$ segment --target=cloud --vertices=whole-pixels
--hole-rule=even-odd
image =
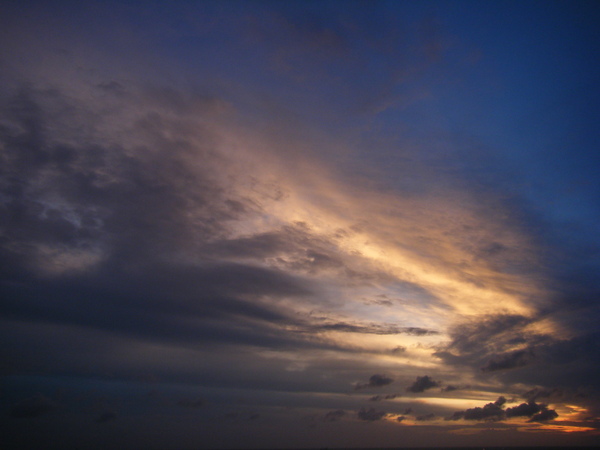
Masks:
[[[401,394],[393,393],[395,394],[380,395],[376,395],[372,397],[369,398],[369,401],[374,401],[378,402],[378,401],[394,399],[401,396]]]
[[[380,387],[388,385],[393,383],[394,379],[381,374],[376,374],[371,376],[368,383],[359,383],[355,385],[355,390],[363,389],[367,388],[376,387]]]
[[[504,411],[502,407],[506,401],[504,397],[499,397],[494,403],[490,403],[486,404],[483,408],[479,407],[468,409],[464,412],[462,416],[464,420],[491,421],[496,421],[504,419]]]
[[[543,407],[543,408],[539,413],[534,415],[529,421],[530,422],[546,422],[554,419],[558,417],[558,413],[554,410],[546,409],[548,408]]]
[[[416,380],[411,386],[407,388],[407,391],[417,393],[423,392],[429,389],[440,386],[439,383],[433,380],[428,376],[422,376],[424,377],[417,376]]]
[[[551,420],[559,416],[558,415],[555,410],[551,410],[544,404],[538,404],[533,401],[529,401],[528,403],[523,403],[514,407],[506,409],[506,418],[517,417],[530,417],[529,422],[543,422]]]
[[[562,389],[556,388],[549,389],[536,387],[536,388],[530,390],[524,393],[521,397],[525,398],[528,402],[532,402],[540,398],[560,398],[564,395],[564,391]]]
[[[450,392],[455,391],[460,389],[460,388],[453,385],[448,385],[442,388],[443,393],[444,392]]]
[[[534,356],[532,350],[520,350],[509,353],[495,356],[483,367],[480,369],[484,372],[493,372],[495,371],[512,369],[525,366],[530,363]]]
[[[484,407],[478,407],[456,412],[451,416],[445,419],[454,421],[462,419],[466,420],[489,421],[501,421],[505,416],[505,411],[501,408],[506,402],[505,398],[501,396],[495,402],[484,405]]]
[[[423,415],[422,415],[415,417],[415,420],[418,421],[430,421],[435,419],[435,414],[431,413]]]
[[[375,421],[379,420],[385,416],[387,412],[381,411],[377,411],[376,409],[372,408],[364,409],[366,408],[361,408],[361,409],[358,413],[358,417],[360,420],[367,421]]]
[[[10,416],[14,418],[32,418],[45,415],[58,409],[58,405],[53,401],[47,397],[41,394],[35,396],[21,401],[13,405],[10,411]]]
[[[462,419],[466,420],[485,421],[501,421],[517,417],[530,417],[529,422],[543,422],[559,417],[555,410],[549,410],[545,404],[538,404],[532,401],[504,409],[502,408],[506,403],[506,399],[501,396],[495,402],[486,404],[484,407],[477,407],[461,411],[457,411],[444,420],[456,421]]]
[[[412,336],[419,336],[436,335],[440,333],[436,331],[415,327],[400,327],[394,324],[376,323],[363,324],[357,323],[335,322],[330,322],[311,326],[311,329],[315,331],[338,331],[356,333],[383,335],[397,335],[402,334]]]
[[[525,416],[529,417],[537,413],[541,410],[541,405],[536,404],[536,403],[532,401],[527,403],[523,403],[517,406],[506,409],[506,416],[510,418],[511,417],[516,417]]]

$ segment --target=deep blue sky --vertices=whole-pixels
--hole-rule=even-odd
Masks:
[[[219,448],[588,445],[599,441],[600,197],[598,136],[600,13],[595,2],[472,1],[422,2],[47,2],[5,2],[0,8],[0,372],[0,430],[11,448]]]

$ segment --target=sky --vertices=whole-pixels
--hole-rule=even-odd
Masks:
[[[4,1],[0,7],[0,426],[5,448],[83,448],[114,449],[391,447],[592,445],[600,443],[600,153],[598,149],[600,9],[594,1],[264,1]]]

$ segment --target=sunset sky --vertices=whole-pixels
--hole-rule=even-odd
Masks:
[[[0,431],[9,448],[283,448],[443,446],[590,445],[600,443],[600,35],[600,9],[595,1],[97,1],[20,1],[2,1],[0,17]]]

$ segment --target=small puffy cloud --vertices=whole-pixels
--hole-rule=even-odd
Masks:
[[[405,420],[405,416],[401,415],[403,416],[399,416],[395,419],[399,422],[403,422],[401,421]]]
[[[443,388],[442,389],[443,392],[451,392],[456,390],[460,390],[458,389],[460,388],[453,385],[449,385]]]
[[[395,380],[382,374],[373,374],[370,378],[368,383],[359,383],[355,386],[355,390],[373,387],[380,387],[388,385],[392,383]]]
[[[511,369],[527,365],[533,359],[533,353],[529,350],[521,350],[496,356],[489,360],[485,366],[480,369],[484,372],[490,372]]]
[[[377,411],[376,409],[372,408],[364,409],[366,408],[361,408],[361,409],[358,413],[358,417],[360,420],[369,421],[375,421],[379,420],[386,415],[386,412],[382,411]]]
[[[407,391],[415,393],[419,393],[432,388],[439,386],[439,383],[435,381],[428,376],[418,377],[415,382],[411,386],[407,388]]]
[[[21,401],[12,406],[10,414],[12,418],[27,418],[38,417],[53,411],[59,407],[50,399],[40,394],[35,396]]]
[[[325,414],[323,420],[327,422],[332,422],[340,420],[340,419],[346,415],[346,411],[339,409],[337,410],[329,411],[329,412]]]

